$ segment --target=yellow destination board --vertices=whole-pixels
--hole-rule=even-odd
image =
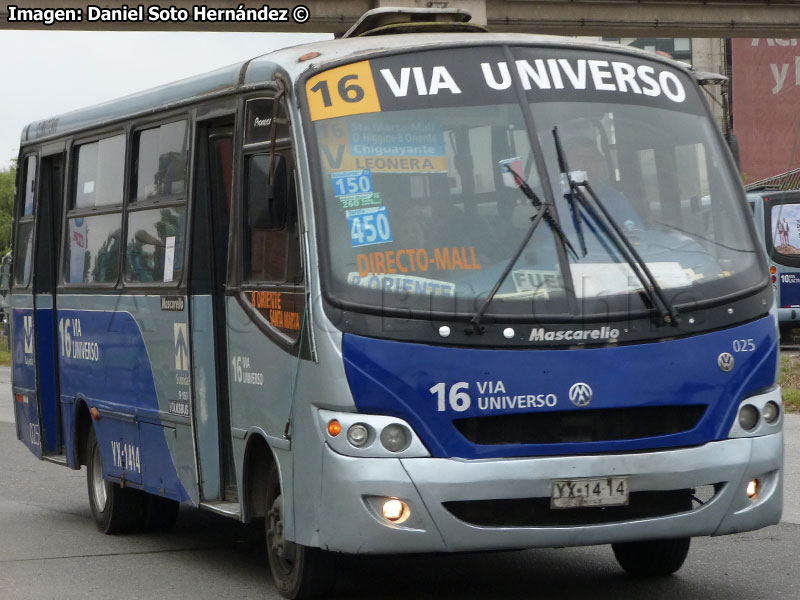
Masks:
[[[362,61],[327,70],[309,79],[306,84],[306,90],[311,118],[314,121],[350,115],[379,112],[381,108],[371,71],[369,61]]]

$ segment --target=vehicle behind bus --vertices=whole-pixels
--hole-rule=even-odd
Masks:
[[[268,561],[278,590],[290,599],[329,589],[337,554],[483,551],[610,543],[623,569],[640,577],[674,573],[684,563],[692,537],[752,530],[778,522],[782,510],[783,404],[777,380],[778,340],[769,273],[733,162],[689,69],[665,58],[613,45],[530,36],[470,32],[461,11],[450,12],[459,33],[414,33],[336,40],[277,51],[245,63],[92,108],[33,123],[23,133],[15,210],[11,304],[14,402],[18,437],[36,456],[77,470],[86,465],[91,514],[103,533],[169,529],[181,503],[265,527]]]
[[[781,338],[790,343],[792,329],[800,325],[800,191],[760,190],[748,192],[747,196],[759,236],[765,247],[769,265],[770,277],[776,302]]]

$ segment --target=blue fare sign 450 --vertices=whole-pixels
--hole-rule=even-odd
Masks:
[[[352,247],[358,247],[373,244],[392,242],[392,234],[386,207],[380,206],[346,211],[351,239]]]

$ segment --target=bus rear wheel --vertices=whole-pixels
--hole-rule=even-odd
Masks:
[[[616,543],[612,545],[613,552],[620,566],[630,575],[637,577],[645,577],[664,576],[672,574],[679,570],[687,557],[690,546],[691,538],[680,538],[676,539],[650,540],[636,542]]]
[[[312,598],[318,595],[326,588],[330,589],[332,582],[329,576],[333,575],[332,562],[332,555],[317,548],[308,547],[286,540],[284,533],[283,501],[277,468],[272,467],[269,474],[266,504],[268,512],[265,521],[267,553],[269,564],[275,585],[281,595],[290,600],[298,600]]]
[[[87,470],[87,485],[91,511],[98,529],[106,534],[114,534],[130,532],[137,527],[142,508],[141,503],[142,497],[138,490],[122,488],[119,484],[103,480],[101,455],[94,428],[90,428],[86,444]]]

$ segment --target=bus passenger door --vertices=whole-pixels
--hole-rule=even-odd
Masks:
[[[58,376],[56,316],[56,281],[58,265],[61,214],[64,174],[64,155],[60,153],[41,158],[35,224],[32,285],[33,299],[32,321],[23,320],[25,343],[33,342],[33,351],[35,355],[35,383],[38,423],[29,423],[27,439],[23,438],[37,457],[62,454]]]
[[[231,446],[227,370],[226,322],[224,301],[227,277],[229,225],[233,186],[233,116],[198,122],[191,260],[189,287],[192,355],[194,378],[194,397],[191,411],[196,433],[196,447],[201,501],[208,502],[236,501],[237,489]]]
[[[308,332],[304,326],[306,299],[301,248],[294,156],[289,122],[282,102],[267,98],[251,98],[245,103],[245,127],[241,161],[242,183],[234,212],[236,236],[231,245],[234,250],[233,273],[229,274],[229,287],[226,304],[231,412],[231,435],[240,478],[245,468],[246,445],[252,435],[264,436],[280,468],[282,489],[293,490],[290,440],[293,397],[300,356],[309,355]]]

